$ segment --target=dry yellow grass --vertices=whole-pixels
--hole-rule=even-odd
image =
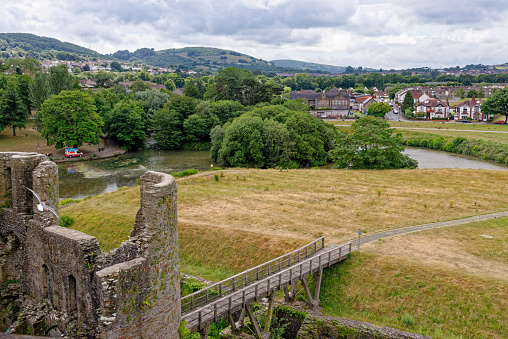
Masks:
[[[447,227],[419,232],[393,237],[367,244],[362,247],[362,251],[390,257],[397,259],[421,263],[431,266],[444,268],[448,270],[505,280],[508,284],[508,218],[499,218],[486,221]]]
[[[505,193],[508,184],[508,171],[482,171],[453,169],[425,170],[367,171],[321,170],[291,170],[287,171],[265,170],[224,171],[219,181],[215,181],[212,173],[186,179],[179,182],[179,220],[181,224],[222,229],[226,232],[241,230],[267,235],[311,240],[321,235],[325,235],[328,242],[341,242],[354,238],[358,229],[368,233],[430,222],[447,220],[506,209],[508,197]]]
[[[326,236],[326,241],[339,243],[356,237],[357,230],[361,229],[368,234],[376,231],[464,217],[507,209],[508,197],[505,193],[508,181],[508,171],[483,171],[446,169],[432,170],[363,171],[321,170],[230,170],[219,172],[207,172],[178,180],[178,212],[182,259],[185,269],[198,274],[200,266],[209,270],[201,275],[224,276],[235,273],[292,250],[322,235]],[[107,251],[118,246],[128,235],[133,226],[135,214],[139,206],[139,188],[135,187],[90,199],[62,209],[61,214],[69,214],[76,219],[75,228],[98,237],[102,249]],[[251,253],[251,260],[239,260],[237,253]],[[209,253],[228,253],[222,257],[218,255],[210,256]],[[212,272],[214,268],[223,272],[217,275]],[[214,174],[219,175],[219,180],[215,182]],[[254,249],[261,249],[257,256]]]

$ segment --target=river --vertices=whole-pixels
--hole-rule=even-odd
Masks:
[[[190,168],[195,168],[199,170],[211,169],[211,165],[215,165],[210,158],[209,151],[170,151],[150,149],[128,154],[113,158],[100,160],[75,162],[67,164],[59,164],[60,190],[60,197],[78,199],[93,195],[114,191],[123,186],[133,186],[138,178],[147,170],[151,170],[169,173],[180,171]],[[446,152],[407,147],[404,153],[419,162],[419,168],[458,168],[508,170],[508,167],[466,156]]]

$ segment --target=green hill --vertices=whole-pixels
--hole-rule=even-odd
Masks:
[[[0,33],[0,57],[5,59],[11,57],[25,57],[38,59],[40,60],[57,58],[67,60],[75,60],[81,57],[102,57],[101,53],[67,42],[63,42],[53,38],[39,36],[27,33]]]
[[[84,58],[98,58],[137,63],[157,67],[162,67],[209,71],[215,73],[222,68],[229,66],[247,69],[254,72],[272,73],[283,72],[296,72],[309,71],[315,73],[323,72],[338,73],[345,68],[342,67],[321,65],[320,69],[314,64],[287,60],[287,65],[267,61],[234,51],[208,47],[189,47],[156,51],[152,48],[142,48],[135,51],[121,50],[108,55],[103,55],[93,50],[70,43],[47,37],[43,37],[27,33],[0,33],[0,58],[6,59],[12,57],[23,57],[40,59],[78,60]]]
[[[281,67],[297,69],[303,71],[310,70],[315,71],[328,72],[334,74],[340,73],[344,73],[346,67],[342,66],[337,66],[320,64],[300,61],[294,60],[273,60],[272,62],[276,65]]]
[[[224,67],[230,66],[247,69],[251,71],[274,72],[296,71],[298,70],[278,66],[273,63],[234,51],[208,47],[184,47],[186,48],[170,49],[155,51],[154,49],[144,48],[131,52],[127,50],[123,50],[115,52],[110,56],[123,61],[137,62],[158,67],[166,67],[209,70],[216,71]]]

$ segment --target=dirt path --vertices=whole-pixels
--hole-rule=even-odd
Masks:
[[[364,244],[378,240],[398,235],[416,232],[431,229],[475,222],[483,221],[495,218],[504,217],[508,217],[508,211],[493,213],[471,217],[454,220],[432,223],[408,227],[386,231],[373,234],[366,236],[360,237],[360,245]],[[353,243],[356,245],[359,243],[357,241]]]

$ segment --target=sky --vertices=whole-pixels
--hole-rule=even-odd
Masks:
[[[200,46],[228,49],[266,60],[290,59],[331,65],[391,69],[422,67],[440,68],[473,64],[500,64],[508,61],[508,0],[257,0],[3,0],[0,9],[0,33],[31,33],[73,43],[106,54],[126,49],[132,52],[140,48],[163,49]]]

